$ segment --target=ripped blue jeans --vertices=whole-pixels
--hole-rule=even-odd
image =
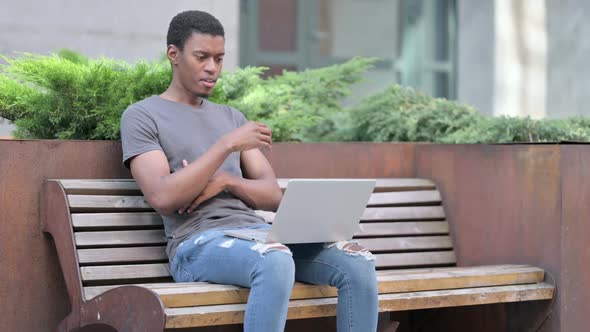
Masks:
[[[370,252],[354,243],[341,242],[332,244],[298,244],[294,245],[270,244],[261,244],[224,235],[223,230],[216,229],[201,233],[184,242],[178,247],[175,255],[171,262],[171,271],[176,282],[205,281],[216,283],[237,285],[251,288],[245,313],[244,330],[260,332],[269,331],[275,332],[284,330],[290,294],[295,280],[313,284],[330,285],[338,288],[337,323],[338,331],[376,331],[378,315],[378,294],[374,258]],[[257,225],[250,228],[265,228],[269,225]]]

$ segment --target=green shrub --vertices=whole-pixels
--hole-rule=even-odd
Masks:
[[[15,135],[22,138],[96,139],[117,139],[119,135],[119,122],[122,111],[130,104],[138,100],[165,90],[170,82],[170,68],[167,64],[140,62],[132,66],[124,62],[106,59],[88,59],[69,51],[64,51],[52,56],[46,56],[27,54],[15,59],[3,59],[9,63],[3,66],[0,78],[0,115],[14,122],[17,128]]]
[[[317,140],[322,125],[329,121],[330,117],[343,111],[341,104],[341,100],[350,94],[352,85],[360,80],[363,72],[376,60],[364,58],[354,58],[348,62],[323,68],[294,72],[284,71],[282,75],[266,79],[259,77],[266,68],[254,68],[250,67],[230,73],[225,73],[221,78],[211,99],[217,102],[228,104],[242,111],[249,119],[264,122],[273,129],[273,141],[304,141]]]
[[[443,99],[436,99],[409,88],[393,85],[385,90],[363,100],[359,106],[350,111],[352,127],[344,130],[342,136],[343,140],[360,141],[377,141],[381,142],[400,141],[442,142],[445,138],[467,126],[471,125],[480,115],[475,109],[460,103]]]
[[[350,119],[337,136],[338,140],[348,141],[409,142],[468,143],[548,142],[554,142],[571,140],[590,141],[590,119],[578,117],[567,119],[551,119],[535,120],[528,118],[502,117],[487,117],[482,115],[472,107],[458,102],[428,97],[424,94],[409,88],[394,85],[381,92],[366,98],[359,105],[350,111]]]
[[[0,76],[0,114],[17,125],[16,136],[24,138],[95,139],[119,139],[120,116],[127,106],[146,97],[163,92],[169,86],[172,71],[167,61],[153,62],[139,62],[134,65],[108,59],[90,59],[68,50],[63,50],[52,56],[26,54],[16,59],[3,58],[8,62]],[[286,72],[274,78],[266,79],[260,78],[265,69],[250,67],[223,74],[210,100],[234,106],[244,112],[249,119],[266,122],[273,129],[275,141],[304,140],[307,133],[331,114],[341,110],[340,100],[349,94],[351,85],[360,80],[362,74],[374,60],[357,58],[340,65],[296,73]]]
[[[471,125],[467,126],[445,138],[444,142],[451,143],[501,143],[524,142],[548,142],[571,141],[590,141],[590,120],[585,118],[553,119],[534,120],[530,118],[518,118],[502,116],[503,117],[481,117]]]
[[[529,118],[485,117],[472,107],[458,102],[433,98],[412,89],[395,85],[366,98],[351,108],[342,107],[342,101],[351,91],[351,86],[361,80],[362,75],[376,59],[356,58],[342,64],[300,72],[286,72],[273,78],[262,78],[265,68],[249,67],[222,74],[210,99],[215,102],[231,105],[241,110],[249,119],[267,123],[273,130],[273,141],[350,141],[472,143],[537,142],[569,140],[590,141],[590,119],[582,117],[556,120],[533,120]],[[170,83],[171,69],[166,59],[155,62],[142,61],[134,64],[108,59],[89,59],[73,51],[62,50],[51,56],[26,54],[14,59],[3,58],[7,63],[0,73],[0,115],[16,124],[16,136],[22,138],[97,139],[118,139],[121,113],[131,104],[149,96],[163,92]]]

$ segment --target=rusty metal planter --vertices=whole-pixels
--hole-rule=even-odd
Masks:
[[[446,209],[457,247],[459,264],[530,263],[542,267],[554,277],[558,291],[551,315],[541,331],[581,331],[585,329],[586,308],[590,307],[590,292],[584,281],[590,280],[590,247],[586,239],[590,233],[590,180],[590,145],[460,145],[363,143],[301,144],[275,144],[269,157],[278,177],[422,177],[434,179],[446,198]],[[43,331],[57,325],[69,312],[70,302],[67,293],[52,240],[41,232],[39,205],[42,181],[49,178],[129,178],[130,174],[121,164],[120,142],[104,141],[34,141],[0,140],[0,260],[3,272],[0,281],[0,331]],[[434,313],[415,312],[416,318],[406,317],[403,325],[427,328],[444,326],[452,327],[454,331],[469,330],[475,327],[482,331],[517,331],[521,326],[514,322],[514,314],[530,315],[531,321],[544,318],[516,306],[502,305],[485,308],[468,308],[446,309]],[[328,331],[334,325],[323,320],[310,325],[309,330],[321,327]],[[300,329],[304,322],[293,322]]]

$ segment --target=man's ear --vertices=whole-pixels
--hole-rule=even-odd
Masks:
[[[171,44],[167,46],[167,56],[171,63],[173,65],[177,64],[178,60],[179,52],[178,48],[175,45]]]

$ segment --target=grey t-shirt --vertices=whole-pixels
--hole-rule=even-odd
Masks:
[[[122,115],[121,124],[121,137],[123,152],[123,162],[126,168],[133,157],[152,150],[162,150],[167,158],[171,173],[183,169],[182,160],[186,159],[189,163],[197,159],[225,134],[245,124],[247,120],[241,112],[228,106],[216,104],[204,99],[202,105],[196,107],[167,100],[157,96],[152,96],[129,106]],[[235,228],[264,223],[263,219],[255,214],[242,200],[230,193],[225,191],[199,205],[196,210],[189,214],[162,216],[166,235],[168,239],[167,252],[169,259],[173,258],[177,247],[181,242],[200,232],[216,228]],[[241,177],[240,152],[233,152],[221,165],[220,170]]]

